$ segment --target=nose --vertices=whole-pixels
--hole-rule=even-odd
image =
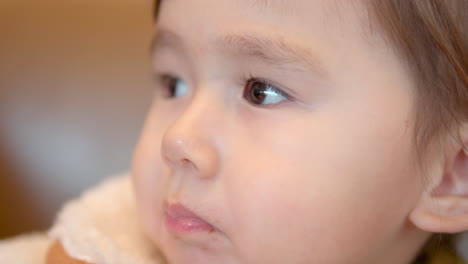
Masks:
[[[206,179],[214,177],[217,173],[219,166],[219,151],[216,145],[217,124],[216,115],[220,115],[218,109],[207,100],[200,99],[192,101],[165,132],[162,140],[161,151],[161,155],[169,167],[174,170],[182,170],[184,174],[192,174],[202,179]]]

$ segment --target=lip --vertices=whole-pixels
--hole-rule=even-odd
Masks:
[[[165,212],[165,223],[169,231],[179,235],[189,234],[196,233],[213,233],[217,229],[207,221],[179,203],[169,203],[165,202],[164,206]]]

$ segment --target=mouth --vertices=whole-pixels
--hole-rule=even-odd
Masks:
[[[175,234],[180,235],[196,233],[212,233],[216,231],[215,227],[205,220],[179,203],[174,203],[170,204],[166,202],[164,205],[165,211],[165,223],[169,231]]]

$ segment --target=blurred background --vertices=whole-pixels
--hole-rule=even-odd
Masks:
[[[132,152],[152,96],[149,45],[153,29],[150,0],[0,0],[0,239],[30,231],[47,229],[52,223],[55,215],[63,203],[104,178],[129,169]]]

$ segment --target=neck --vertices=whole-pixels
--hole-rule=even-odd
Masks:
[[[412,264],[416,259],[421,252],[423,248],[432,235],[433,234],[418,229],[409,223],[400,233],[395,239],[389,243],[386,248],[382,249],[382,253],[379,259],[381,260],[377,263],[388,264]],[[383,260],[382,260],[382,256],[385,256]]]

